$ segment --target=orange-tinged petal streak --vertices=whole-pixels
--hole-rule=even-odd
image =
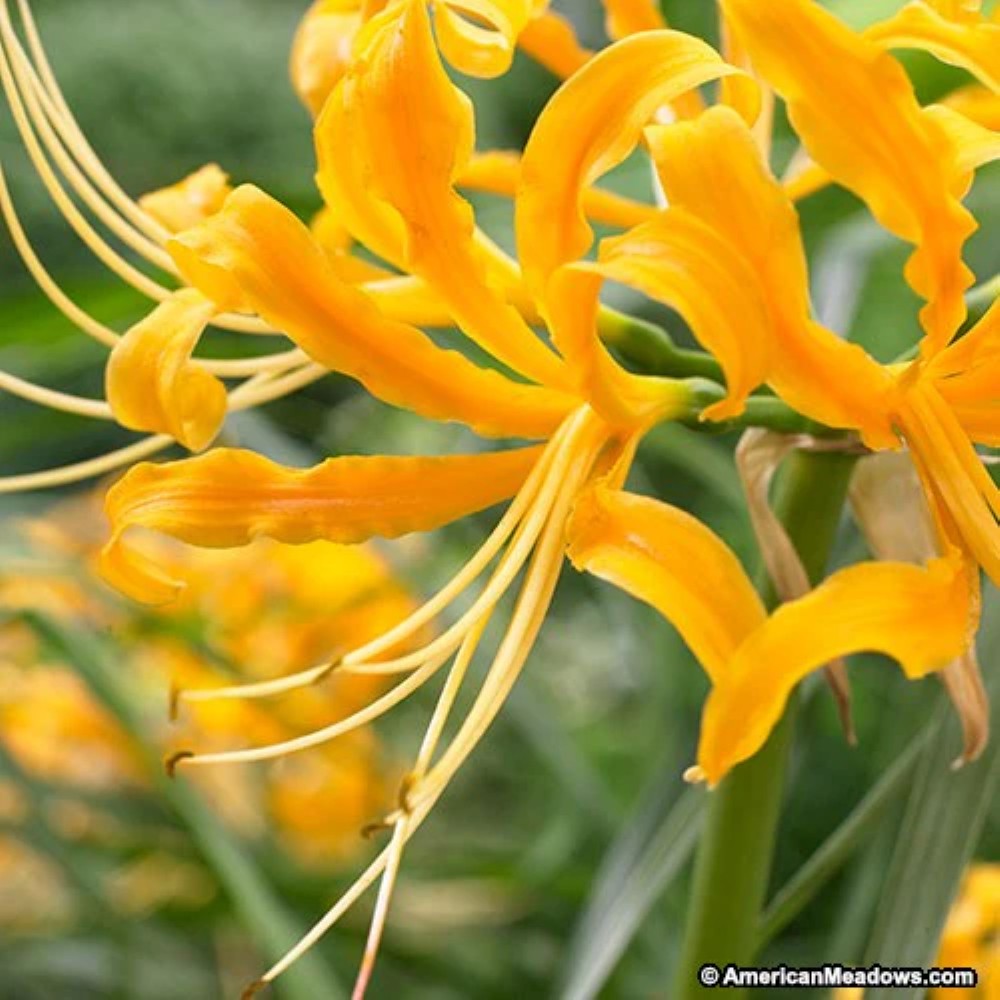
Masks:
[[[994,91],[1000,91],[1000,24],[994,24],[973,13],[970,17],[958,18],[940,13],[921,0],[913,0],[891,17],[868,28],[864,36],[885,48],[914,48],[928,51],[941,60],[968,70]]]
[[[133,598],[148,603],[163,603],[176,595],[182,584],[166,577],[131,544],[125,534],[132,527],[145,527],[197,546],[224,548],[243,546],[261,535],[294,545],[322,539],[339,543],[356,543],[375,536],[393,538],[412,532],[428,531],[514,495],[541,453],[540,447],[501,452],[443,457],[349,457],[329,459],[311,469],[289,469],[252,452],[219,448],[194,459],[164,464],[143,463],[133,468],[107,493],[106,508],[113,535],[101,554],[102,572],[111,583]]]
[[[139,205],[153,218],[171,232],[178,232],[198,224],[220,209],[231,191],[227,174],[215,163],[206,165],[175,184],[149,193],[139,198]]]
[[[942,668],[965,652],[975,627],[975,607],[963,561],[959,555],[932,561],[925,568],[903,563],[865,563],[838,571],[806,596],[780,606],[763,625],[748,636],[719,677],[706,703],[697,760],[708,781],[714,785],[736,764],[755,754],[779,719],[792,689],[810,672],[839,657],[862,651],[877,651],[898,660],[908,677],[916,678]]]
[[[723,677],[745,637],[764,623],[767,612],[736,556],[710,529],[684,511],[652,499],[612,490],[599,484],[579,497],[568,527],[569,557],[576,567],[608,581],[657,609],[676,627],[714,682]]]
[[[742,107],[748,119],[756,113],[757,89],[749,77],[727,64],[706,43],[677,31],[654,31],[635,34],[606,48],[562,85],[538,117],[522,161],[522,179],[516,207],[517,251],[529,286],[542,301],[547,280],[559,265],[581,258],[591,245],[593,234],[586,220],[582,202],[584,190],[629,155],[641,137],[642,129],[663,105],[711,80],[729,76],[741,79]]]
[[[215,304],[193,289],[185,289],[175,293],[158,306],[150,315],[132,327],[113,348],[106,369],[106,390],[109,403],[118,422],[131,429],[169,434],[192,451],[199,451],[209,444],[221,428],[227,406],[224,384],[190,358],[206,325],[217,312]]]
[[[516,383],[499,373],[481,369],[456,352],[442,350],[416,328],[387,318],[365,293],[338,278],[306,227],[288,210],[256,188],[245,185],[232,194],[223,211],[202,226],[180,235],[167,246],[186,279],[222,308],[256,313],[286,334],[319,363],[360,381],[372,394],[385,401],[435,419],[458,420],[485,434],[518,436],[548,436],[575,403],[572,399],[539,387]]]
[[[717,256],[717,266],[734,268],[737,255],[747,263],[732,273],[733,285],[743,285],[750,272],[766,307],[770,323],[769,382],[795,409],[831,426],[859,428],[872,443],[891,444],[896,440],[885,412],[885,397],[892,387],[891,377],[859,347],[847,343],[809,318],[808,276],[797,213],[778,181],[768,172],[748,126],[730,108],[718,106],[693,121],[648,128],[646,138],[671,209],[693,214],[728,246],[728,254]]]
[[[471,156],[474,136],[472,103],[450,80],[440,60],[423,0],[389,8],[365,27],[365,43],[331,103],[343,103],[353,130],[338,139],[351,145],[364,170],[353,182],[362,181],[366,188],[352,197],[378,200],[403,225],[405,269],[427,280],[446,301],[459,327],[494,356],[528,378],[555,386],[561,381],[559,361],[493,284],[490,271],[477,238],[472,206],[455,191],[454,183]]]
[[[814,159],[838,182],[858,193],[885,228],[916,246],[905,271],[908,282],[927,302],[920,316],[927,336],[923,351],[930,354],[944,346],[956,332],[966,314],[963,294],[974,278],[961,259],[962,246],[977,224],[958,201],[968,180],[960,175],[947,134],[921,109],[903,67],[876,44],[856,34],[812,0],[723,0],[723,9],[756,67],[787,102],[790,120]]]

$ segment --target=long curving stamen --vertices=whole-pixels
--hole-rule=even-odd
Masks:
[[[481,639],[487,620],[484,618],[474,626],[464,639],[440,694],[420,747],[413,769],[407,777],[409,786],[413,787],[422,780],[432,759],[468,669]],[[388,850],[385,868],[369,930],[362,961],[352,995],[352,1000],[361,1000],[365,993],[373,971],[390,906],[392,895],[406,843],[411,835],[412,815],[407,805],[403,818],[396,825]]]
[[[480,548],[442,589],[402,621],[380,636],[349,654],[352,660],[363,663],[404,641],[432,620],[475,582],[517,529],[530,506],[534,504],[541,484],[550,466],[554,453],[564,439],[574,418],[570,417],[557,431],[501,519]],[[176,694],[179,701],[201,702],[239,698],[256,699],[280,694],[316,683],[335,669],[342,669],[346,656],[333,663],[327,662],[298,673],[266,681],[218,688],[181,690]]]
[[[129,445],[94,458],[39,472],[0,477],[0,495],[58,487],[101,475],[131,463],[148,457],[174,444],[173,438],[167,435],[153,435]]]
[[[162,240],[154,240],[138,230],[102,197],[69,154],[61,137],[53,127],[58,115],[13,30],[5,4],[0,16],[0,28],[13,76],[13,82],[28,118],[42,144],[75,191],[100,220],[126,245],[158,267],[172,274],[178,273],[176,267],[162,245]]]
[[[106,401],[81,397],[44,387],[0,370],[0,389],[23,399],[63,412],[100,419],[113,420],[113,415]]]
[[[29,48],[34,60],[34,67],[52,105],[59,115],[57,128],[69,148],[95,184],[125,217],[152,239],[161,243],[170,233],[121,188],[90,145],[67,103],[45,52],[28,0],[18,0],[20,14]],[[8,0],[2,0],[5,8]]]
[[[163,301],[172,291],[132,265],[102,238],[76,206],[60,181],[39,141],[36,133],[49,127],[43,114],[34,123],[26,105],[26,100],[18,88],[14,67],[7,53],[8,48],[13,52],[18,46],[5,0],[0,3],[0,35],[6,44],[0,45],[0,81],[7,96],[9,106],[27,152],[44,187],[66,221],[91,252],[114,273],[133,288],[155,301]],[[258,318],[226,313],[213,318],[212,325],[240,332],[272,335],[277,332]]]
[[[121,448],[87,460],[51,469],[0,478],[0,495],[58,487],[101,475],[150,456],[174,444],[174,439],[167,435],[153,435]],[[248,409],[274,400],[290,393],[328,374],[327,370],[319,365],[309,364],[300,369],[284,373],[264,373],[249,379],[229,395],[229,411]]]
[[[113,348],[122,335],[94,318],[66,295],[42,263],[29,239],[16,210],[3,169],[0,164],[0,211],[19,256],[35,282],[52,304],[79,330],[104,346]],[[198,358],[198,363],[211,373],[223,377],[241,377],[284,368],[306,360],[307,356],[298,347],[252,358],[226,359]]]
[[[463,725],[441,758],[411,797],[411,808],[416,808],[442,791],[478,743],[505,702],[529,654],[546,615],[562,567],[566,521],[580,486],[589,474],[605,439],[600,429],[590,426],[590,440],[585,439],[574,455],[574,461],[561,483],[561,488],[552,506],[546,526],[533,557],[510,624],[480,692]]]
[[[183,751],[183,759],[177,753],[169,759],[168,764],[183,761],[185,766],[245,763],[272,759],[285,756],[321,745],[371,722],[383,715],[421,687],[450,658],[448,653],[427,662],[386,693],[367,705],[362,709],[335,723],[302,736],[272,744],[235,751],[201,754],[193,754],[189,751]]]

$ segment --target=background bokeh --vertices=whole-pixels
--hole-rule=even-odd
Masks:
[[[2,1000],[162,1000],[232,996],[334,900],[373,848],[354,835],[326,855],[296,850],[271,811],[251,797],[242,813],[222,808],[224,798],[265,777],[218,773],[210,787],[167,784],[156,775],[165,713],[166,674],[150,674],[144,661],[152,633],[219,668],[218,612],[145,620],[87,576],[88,541],[101,529],[84,491],[0,497],[0,606],[56,611],[60,628],[29,621],[35,643],[25,655],[24,620],[6,626],[0,646],[0,993]],[[683,920],[702,792],[685,793],[679,775],[691,760],[705,681],[676,634],[649,609],[567,570],[552,618],[502,718],[410,848],[382,953],[374,995],[411,998],[665,997]],[[304,3],[272,0],[45,0],[36,12],[54,67],[83,129],[123,187],[136,194],[165,185],[209,161],[266,189],[307,215],[317,208],[308,117],[287,82],[286,52]],[[909,684],[885,661],[860,657],[852,668],[859,747],[845,746],[831,700],[819,683],[807,686],[776,862],[775,886],[797,869],[939,710],[937,683]],[[917,303],[900,276],[908,250],[876,228],[849,194],[829,190],[801,206],[820,317],[888,360],[914,341]],[[463,429],[428,424],[377,403],[346,380],[331,376],[287,400],[230,419],[223,437],[295,465],[342,453],[441,451],[481,446]],[[804,964],[859,960],[866,952],[892,851],[903,827],[905,798],[898,795],[850,863],[768,948],[767,958]],[[35,291],[4,234],[0,236],[0,368],[51,386],[95,397],[101,392],[103,350],[71,328]],[[633,486],[690,509],[718,530],[752,566],[753,546],[732,463],[733,439],[664,426],[644,443]],[[46,263],[82,305],[121,330],[141,314],[146,304],[94,262],[67,230],[34,178],[11,122],[1,117],[0,158],[27,228]],[[107,424],[52,413],[0,393],[0,468],[5,476],[90,457],[132,439]],[[555,80],[521,56],[511,75],[497,82],[467,81],[477,104],[480,148],[518,148]],[[487,513],[426,538],[373,550],[401,589],[419,597],[457,565],[495,515]],[[277,994],[301,1000],[349,983],[361,949],[370,903],[354,911]],[[418,696],[376,727],[379,761],[370,784],[391,805],[393,773],[415,748],[432,696]],[[1000,270],[1000,172],[984,171],[970,198],[983,227],[970,244],[969,261],[981,277]],[[96,705],[95,733],[36,724],[51,709],[52,684],[33,673],[58,669],[78,678],[70,696]],[[70,774],[25,764],[23,742],[46,734],[76,759]],[[72,573],[85,611],[34,593],[39,550],[49,574]],[[678,0],[665,6],[673,24],[713,38],[712,4]],[[96,789],[86,779],[115,739],[124,739],[131,772]],[[962,77],[926,59],[906,58],[925,97],[944,92]],[[482,222],[504,245],[511,245],[510,204],[485,196],[476,201]],[[576,0],[561,5],[592,44],[603,41],[598,4]],[[990,594],[980,653],[986,672],[996,674],[1000,613]],[[636,156],[608,181],[623,191],[648,194],[649,172]],[[995,860],[1000,844],[1000,812],[991,809],[975,854]],[[856,22],[893,7],[893,3],[845,0],[831,5]],[[622,294],[615,302],[685,334],[675,317]],[[845,524],[835,559],[849,561],[862,552],[855,533]],[[357,804],[345,791],[331,791],[330,824]],[[247,350],[238,336],[212,334],[215,354]],[[62,542],[39,536],[39,521],[61,525]],[[276,555],[264,551],[261,572],[274,571]],[[34,689],[39,716],[24,708]]]

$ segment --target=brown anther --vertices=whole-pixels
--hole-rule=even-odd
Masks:
[[[360,834],[365,840],[370,840],[382,833],[392,829],[394,824],[384,820],[380,820],[369,823],[362,827]]]
[[[194,752],[187,750],[181,750],[169,755],[164,761],[164,767],[166,775],[170,778],[174,778],[176,773],[176,768],[183,760],[192,758],[195,756]]]
[[[413,808],[411,801],[411,795],[417,783],[417,778],[412,772],[405,775],[401,781],[397,795],[397,802],[399,810],[405,815],[408,816],[412,814]]]
[[[325,666],[313,679],[311,683],[315,685],[323,682],[329,678],[342,664],[342,658],[337,658]]]
[[[270,984],[264,980],[257,980],[246,987],[241,994],[240,1000],[250,1000]]]
[[[168,720],[173,723],[178,721],[180,704],[180,700],[182,692],[181,688],[175,682],[171,682],[168,698]]]

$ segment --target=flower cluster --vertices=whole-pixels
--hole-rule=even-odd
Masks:
[[[136,544],[142,528],[200,547],[240,548],[263,536],[283,544],[350,543],[427,531],[508,500],[503,517],[458,573],[424,604],[376,638],[301,672],[216,690],[198,683],[178,693],[183,704],[285,695],[330,676],[401,678],[351,715],[293,739],[272,739],[244,750],[178,755],[181,768],[275,758],[328,743],[381,715],[451,664],[395,809],[385,818],[392,839],[351,890],[261,982],[272,981],[380,877],[381,887],[356,996],[369,979],[403,849],[496,717],[532,650],[566,559],[655,607],[681,632],[711,680],[693,777],[715,784],[762,746],[802,677],[857,650],[879,650],[915,679],[941,670],[966,725],[966,757],[975,756],[985,737],[984,700],[972,646],[979,613],[979,568],[1000,583],[1000,495],[975,447],[1000,444],[1000,305],[967,329],[966,293],[974,281],[962,249],[978,224],[963,202],[978,167],[999,155],[1000,23],[973,4],[918,0],[860,34],[812,0],[720,0],[723,50],[665,26],[652,0],[605,0],[610,46],[589,52],[543,0],[318,0],[306,15],[292,51],[293,82],[315,117],[316,177],[325,207],[311,227],[254,185],[233,188],[214,166],[136,203],[120,192],[76,127],[49,68],[25,2],[21,42],[2,4],[4,87],[40,176],[69,222],[106,263],[160,304],[122,337],[83,314],[48,277],[1,188],[3,210],[26,263],[55,304],[111,349],[104,402],[71,397],[3,376],[13,392],[153,435],[120,453],[80,466],[7,482],[7,488],[56,483],[123,464],[175,441],[198,453],[214,442],[227,412],[272,399],[331,371],[350,377],[383,402],[517,446],[462,455],[333,457],[308,470],[287,468],[249,451],[217,447],[178,462],[134,466],[107,493],[111,536],[100,557],[105,578],[136,600],[164,604],[184,591],[183,573]],[[664,420],[734,421],[759,396],[782,401],[841,445],[864,453],[853,499],[876,560],[844,568],[810,590],[790,552],[784,604],[770,614],[735,555],[712,531],[678,507],[624,489],[643,434]],[[830,183],[850,189],[885,229],[912,246],[904,277],[923,302],[915,353],[885,366],[814,319],[795,201]],[[518,45],[566,80],[541,111],[523,153],[475,151],[475,109],[448,69],[488,78],[504,73]],[[615,354],[629,321],[600,302],[605,281],[629,286],[680,314],[726,384],[629,371]],[[893,49],[920,48],[969,72],[970,84],[941,103],[923,107]],[[285,335],[291,346],[250,360],[205,360],[195,352],[208,327]],[[516,590],[515,604],[471,708],[444,740],[468,667],[505,594]],[[594,185],[638,148],[650,159],[663,197],[660,205],[634,203]],[[463,187],[513,196],[518,254],[512,258],[480,229]],[[176,290],[149,278],[111,249],[65,192],[67,184],[118,238],[177,282]],[[801,144],[783,176],[775,176],[771,125],[781,103]],[[469,352],[445,351],[426,330],[454,326],[469,340]],[[885,511],[905,502],[913,514],[903,538],[885,528]],[[451,607],[454,619],[429,641],[420,631]],[[620,230],[593,250],[595,221]],[[771,533],[766,508],[754,514],[763,541]]]

